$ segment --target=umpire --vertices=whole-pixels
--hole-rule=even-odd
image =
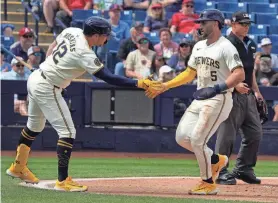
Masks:
[[[257,178],[254,173],[253,168],[256,164],[259,145],[262,135],[262,127],[257,107],[256,99],[263,99],[256,82],[254,67],[254,55],[256,51],[256,45],[247,35],[252,22],[246,12],[238,11],[232,15],[232,33],[227,37],[239,52],[240,58],[243,63],[245,74],[245,81],[237,85],[233,93],[233,107],[229,116],[228,119],[221,124],[218,130],[215,151],[220,154],[230,156],[233,150],[233,146],[240,127],[242,131],[242,140],[235,167],[231,173],[228,172],[227,168],[223,168],[220,173],[217,184],[236,185],[236,178],[244,181],[250,184],[260,184],[261,180]],[[235,54],[234,57],[238,57]]]

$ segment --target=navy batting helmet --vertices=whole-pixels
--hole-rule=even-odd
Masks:
[[[100,17],[98,17],[93,16],[86,19],[83,27],[83,31],[85,35],[90,35],[88,36],[95,34],[105,34],[109,36],[111,33],[111,26],[109,22],[105,19]]]
[[[199,19],[195,20],[196,23],[199,23],[205,21],[218,21],[220,23],[221,27],[223,27],[225,22],[225,18],[222,12],[216,9],[206,9],[208,10],[204,10],[200,15]]]

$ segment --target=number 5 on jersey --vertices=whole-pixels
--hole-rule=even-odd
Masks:
[[[211,80],[213,81],[217,81],[217,71],[211,71]]]
[[[66,41],[62,41],[58,46],[56,50],[53,51],[53,60],[55,64],[58,64],[59,60],[57,60],[61,58],[67,53],[67,49],[68,50],[66,45],[65,42]]]

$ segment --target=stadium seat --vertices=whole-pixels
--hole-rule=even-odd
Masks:
[[[238,0],[241,2],[255,3],[271,3],[269,1],[271,0]]]
[[[160,42],[160,40],[159,36],[157,32],[152,32],[148,33],[144,33],[145,37],[147,37],[153,44],[154,45]]]
[[[248,34],[249,38],[253,40],[257,45],[259,41],[258,40],[258,35]]]
[[[268,34],[271,35],[275,34],[278,35],[278,25],[273,25],[269,26],[268,30]]]
[[[166,17],[165,15],[166,19],[170,19],[168,20],[172,19],[172,17],[174,13],[175,12],[166,12]]]
[[[112,37],[108,40],[107,45],[107,50],[108,50],[105,56],[105,66],[110,70],[114,73],[115,65],[118,61],[117,57],[116,57],[118,50],[120,46],[120,42],[122,41],[117,40]]]
[[[274,46],[273,48],[272,46],[272,53],[278,54],[278,46]],[[278,73],[278,69],[277,67],[277,71]]]
[[[133,11],[131,10],[123,10],[125,11],[121,11],[121,15],[120,20],[124,21],[130,25],[131,27],[133,20]]]
[[[214,2],[218,2],[221,3],[219,2],[224,3],[237,3],[240,1],[236,0],[210,0]]]
[[[278,39],[278,35],[271,35],[267,36],[269,37],[271,41],[277,45]]]
[[[6,37],[2,35],[1,36],[1,44],[3,44],[6,49],[10,50],[10,46],[15,42],[13,35],[12,37]]]
[[[250,34],[261,35],[267,35],[267,31],[269,29],[267,29],[268,27],[264,25],[253,25],[251,26],[250,27],[249,32]]]
[[[247,4],[245,3],[226,3],[222,2],[224,3],[219,3],[216,5],[217,9],[221,10],[223,12],[228,12],[243,11],[247,11]]]
[[[145,21],[146,15],[147,17],[147,12],[145,11],[138,10],[134,10],[134,20],[137,21]]]
[[[254,12],[255,13],[270,13],[277,14],[278,10],[278,5],[274,4],[261,4],[253,3],[249,3],[248,8],[248,12],[250,13]]]
[[[101,16],[101,11],[97,10],[86,10],[80,9],[76,9],[72,11],[73,13],[72,17],[72,21],[81,22],[82,22],[89,17],[94,16]]]
[[[276,14],[255,14],[255,20],[256,24],[263,24],[274,25],[278,25],[278,15]]]
[[[270,3],[278,3],[278,0],[270,0]]]
[[[195,8],[194,8],[197,13],[198,13],[206,9],[215,9],[216,7],[216,6],[215,2],[211,2],[209,1],[205,3],[199,2],[195,2],[194,4]]]
[[[179,42],[184,38],[185,38],[190,41],[194,38],[193,37],[191,34],[179,33],[175,33],[172,38],[173,41],[177,43],[181,43]]]

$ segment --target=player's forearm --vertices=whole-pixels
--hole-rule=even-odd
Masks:
[[[46,56],[47,58],[50,54],[51,55],[52,52],[54,48],[57,44],[56,40],[55,42],[54,40],[52,44],[51,43],[47,51]]]
[[[252,81],[252,90],[255,92],[261,93],[260,92],[256,79],[255,70],[254,69],[253,74],[252,78],[253,76]]]
[[[118,86],[133,87],[137,87],[137,80],[135,80],[120,76],[112,74],[107,68],[101,68],[96,74],[95,72],[95,76],[110,84]]]
[[[193,81],[196,76],[196,71],[193,69],[189,67],[186,67],[188,68],[173,79],[165,83],[163,84],[165,84],[167,88],[172,88],[177,87],[190,82]]]
[[[230,76],[226,79],[225,84],[226,84],[228,89],[231,88],[235,87],[236,85],[245,80],[245,73],[243,68],[241,67],[239,67],[235,69]]]

